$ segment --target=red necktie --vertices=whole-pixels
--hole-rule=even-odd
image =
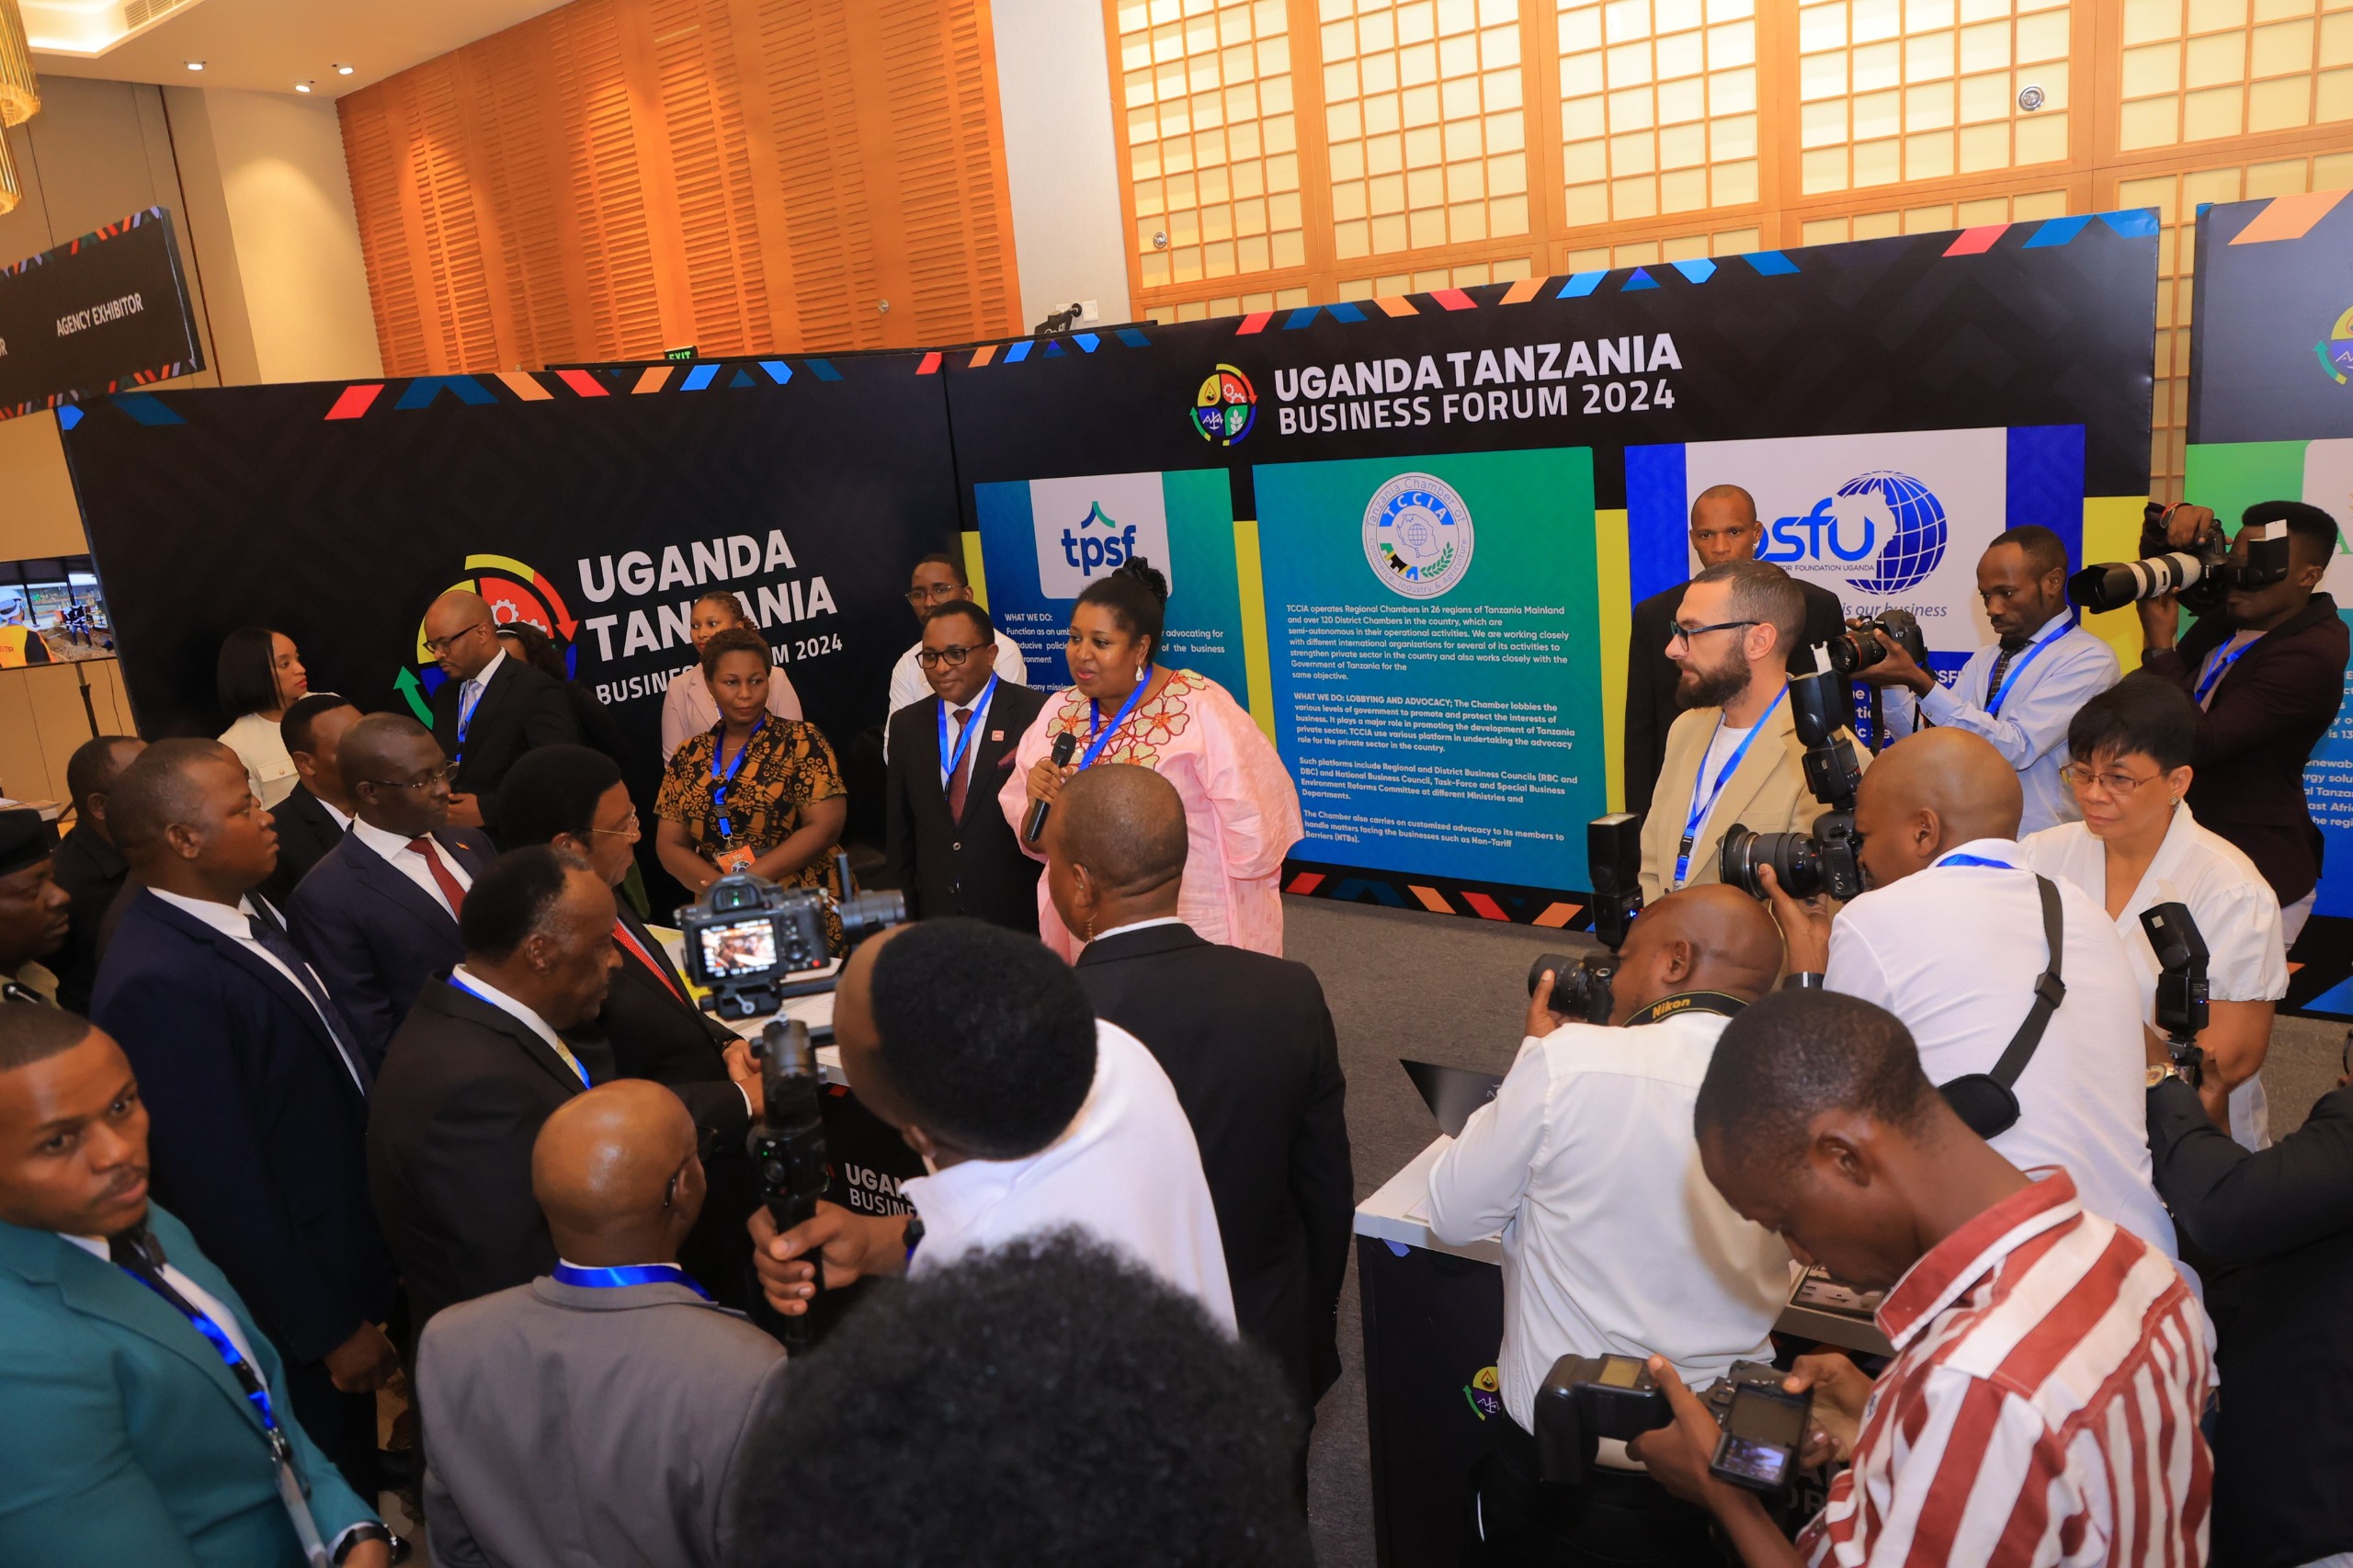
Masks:
[[[614,938],[630,953],[644,965],[683,1006],[687,1001],[664,970],[640,944],[629,931],[623,922],[617,917],[614,926]]]
[[[961,822],[969,785],[970,776],[975,761],[977,745],[976,742],[966,744],[957,770],[949,781],[947,799],[951,820]],[[960,708],[952,710],[951,715],[958,723],[957,734],[961,737],[972,718],[972,709]]]
[[[454,916],[461,912],[465,891],[442,859],[433,840],[428,835],[410,840],[406,848],[422,856],[435,882]]]

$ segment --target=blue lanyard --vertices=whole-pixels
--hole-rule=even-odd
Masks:
[[[1090,744],[1082,755],[1078,766],[1081,771],[1092,766],[1130,716],[1152,681],[1148,666],[1147,671],[1108,725],[1103,725],[1098,704],[1090,699]]]
[[[2026,667],[2075,627],[2077,619],[2071,609],[2066,627],[2032,645],[2021,658],[2014,659],[2006,670],[2003,680],[1988,699],[1986,710],[1989,716],[1997,716],[2009,690],[2013,688]]]
[[[558,1260],[551,1270],[551,1277],[560,1283],[586,1289],[615,1289],[651,1283],[669,1283],[684,1286],[707,1301],[713,1298],[676,1264],[584,1267]]]
[[[2193,699],[2202,707],[2210,694],[2234,664],[2258,641],[2258,637],[2239,645],[2219,660],[2209,674],[2197,685]]]
[[[725,805],[726,793],[743,765],[752,743],[765,727],[767,720],[765,714],[746,737],[722,778],[720,767],[720,757],[724,753],[724,719],[714,729],[714,752],[711,763],[711,777],[714,786],[712,800],[714,810],[718,814],[717,826],[722,839],[733,839],[732,824]]]
[[[942,783],[944,790],[956,774],[969,747],[973,733],[979,729],[1000,678],[993,674],[970,713],[951,754],[948,739],[949,706],[945,699],[940,699],[938,717],[939,751],[944,758]]]
[[[2018,870],[2018,867],[2006,861],[1971,855],[1955,853],[1942,858],[1933,863],[1931,869],[1946,867],[1971,867]]]
[[[461,761],[472,715],[477,708],[485,688],[474,679],[471,678],[461,684],[460,695],[460,710],[456,730],[457,754],[451,759],[453,765]],[[467,694],[470,687],[472,693],[470,699]]]
[[[241,1371],[245,1374],[237,1378],[256,1412],[276,1454],[285,1441],[276,1420],[266,1382],[240,1353],[225,1332],[207,1314],[190,1303],[176,1302],[155,1281],[126,1267],[123,1272],[155,1292],[165,1302],[185,1314],[193,1327],[211,1344],[233,1375]]]
[[[447,978],[448,983],[490,1006],[505,1011],[498,1004],[459,979],[453,973]],[[573,1069],[580,1078],[584,1087],[590,1086],[589,1075],[584,1064],[579,1064],[575,1055]]]
[[[1706,756],[1703,752],[1695,779],[1689,814],[1680,843],[1675,870],[1674,886],[1678,889],[1684,886],[1688,873],[1690,856],[1699,828],[1726,783],[1786,695],[1786,684],[1739,744],[1710,787],[1706,778]],[[1720,711],[1717,733],[1722,729],[1722,718]],[[1707,788],[1704,800],[1700,797],[1703,786]]]

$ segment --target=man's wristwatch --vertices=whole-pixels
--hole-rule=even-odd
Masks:
[[[1824,975],[1820,972],[1792,972],[1785,977],[1780,983],[1779,990],[1821,990],[1824,988]]]
[[[2177,1080],[2194,1089],[2199,1086],[2182,1064],[2170,1062],[2162,1065],[2151,1064],[2146,1067],[2145,1087],[2152,1091],[2167,1079]]]

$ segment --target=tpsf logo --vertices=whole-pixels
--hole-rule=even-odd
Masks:
[[[1864,594],[1893,595],[1906,592],[1923,581],[1941,562],[1948,540],[1948,519],[1940,500],[1915,477],[1890,471],[1874,471],[1847,481],[1832,495],[1820,498],[1804,516],[1783,516],[1773,521],[1758,557],[1804,575],[1841,574],[1852,563],[1870,562],[1864,575],[1845,577],[1850,586]]]
[[[1141,557],[1165,574],[1170,569],[1166,506],[1159,472],[1033,480],[1030,495],[1040,591],[1050,598],[1074,598],[1092,583]]]

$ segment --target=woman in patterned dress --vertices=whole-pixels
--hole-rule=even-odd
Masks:
[[[717,632],[703,648],[700,668],[721,717],[716,725],[688,739],[673,756],[656,800],[657,852],[664,867],[699,898],[721,875],[745,869],[780,884],[840,890],[833,884],[830,855],[847,819],[847,797],[828,743],[813,723],[777,716],[768,709],[769,650],[756,630],[739,626]]]
[[[1177,914],[1204,939],[1279,956],[1283,946],[1279,881],[1284,857],[1303,834],[1297,791],[1275,749],[1247,713],[1222,687],[1197,672],[1157,665],[1167,586],[1162,574],[1139,559],[1086,589],[1074,607],[1065,650],[1074,687],[1048,701],[1017,744],[1015,766],[1000,792],[1000,805],[1018,835],[1034,801],[1054,800],[1063,781],[1095,761],[1151,767],[1174,785],[1186,806],[1188,848]],[[1040,938],[1068,960],[1097,933],[1072,933],[1060,920],[1041,878],[1039,892]],[[1078,744],[1069,765],[1057,769],[1050,756],[1056,735],[1073,733]],[[1024,842],[1025,852],[1043,860],[1044,848]]]

